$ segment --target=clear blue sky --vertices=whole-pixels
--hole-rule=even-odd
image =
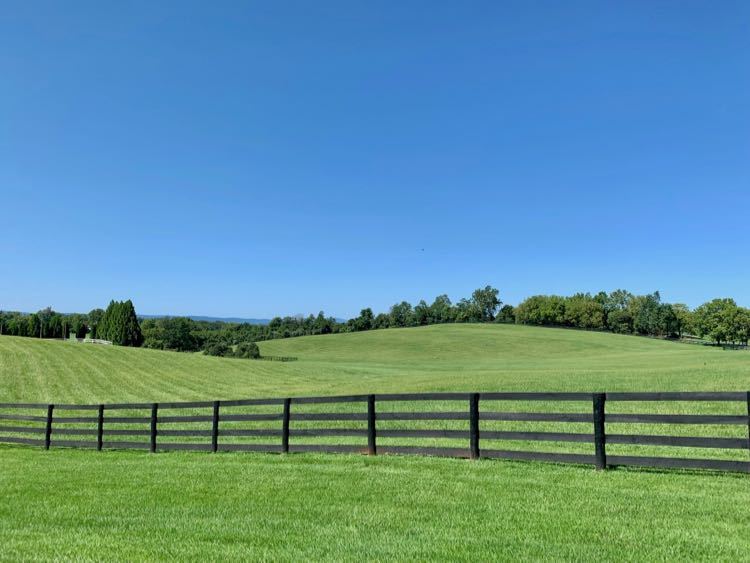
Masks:
[[[60,311],[87,311],[114,298],[132,298],[139,312],[258,317],[324,311],[346,318],[368,305],[378,311],[403,298],[413,303],[446,292],[455,300],[488,283],[499,288],[504,302],[515,303],[532,294],[627,289],[637,292],[660,290],[665,299],[696,305],[716,296],[731,296],[750,306],[750,2],[557,2],[356,2],[100,2],[30,2],[4,1],[0,21],[0,309],[36,310],[49,304]]]

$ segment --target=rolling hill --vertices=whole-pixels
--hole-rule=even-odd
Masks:
[[[418,457],[296,454],[286,456],[245,453],[97,451],[0,445],[0,541],[5,559],[83,560],[330,559],[475,560],[524,558],[550,560],[742,560],[750,550],[747,475],[627,470],[597,472],[589,467],[484,460],[474,461]],[[457,390],[740,390],[750,388],[750,354],[619,335],[503,325],[451,325],[298,338],[260,343],[262,354],[298,357],[292,362],[236,360],[187,354],[0,336],[0,401],[85,402],[154,401],[400,391]],[[746,427],[728,429],[746,438]],[[568,444],[582,451],[591,444]],[[556,428],[540,422],[541,430]],[[745,460],[746,451],[735,450]]]
[[[154,401],[399,391],[486,390],[742,390],[750,388],[750,354],[624,335],[509,325],[444,325],[427,327],[305,337],[259,343],[262,354],[298,357],[295,362],[273,362],[217,358],[194,354],[90,345],[0,336],[0,400],[58,402]]]

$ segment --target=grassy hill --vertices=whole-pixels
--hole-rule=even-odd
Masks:
[[[80,344],[0,336],[0,401],[82,402],[153,401],[398,391],[459,390],[742,390],[750,388],[750,354],[629,336],[509,325],[448,325],[307,337],[259,343],[263,354],[298,357],[298,361],[286,363],[215,358],[201,355]]]
[[[53,450],[0,445],[0,529],[1,559],[149,560],[298,559],[401,559],[694,560],[698,559],[745,560],[750,550],[749,478],[745,475],[627,470],[596,472],[589,467],[484,460],[476,461],[416,457],[294,454],[209,453]],[[453,325],[298,338],[261,343],[261,353],[299,357],[290,363],[213,358],[199,355],[0,337],[0,401],[79,402],[153,401],[427,390],[741,390],[750,389],[750,354],[619,335],[514,326]],[[703,428],[710,435],[748,436],[745,426]],[[591,444],[567,444],[582,451]],[[711,403],[689,407],[710,410]],[[540,422],[539,430],[556,429]],[[692,449],[677,453],[696,456]],[[748,452],[734,450],[744,460]]]

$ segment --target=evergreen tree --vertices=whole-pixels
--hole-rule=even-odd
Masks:
[[[97,337],[110,341],[115,344],[125,346],[140,346],[143,342],[143,337],[134,307],[131,300],[123,302],[117,302],[113,300],[108,306],[97,326]]]
[[[115,304],[114,300],[112,300],[102,315],[97,326],[96,335],[97,338],[105,340],[111,340],[110,329],[111,320]]]
[[[131,300],[121,303],[121,313],[123,325],[124,335],[123,345],[138,347],[143,343],[143,337],[134,306]]]

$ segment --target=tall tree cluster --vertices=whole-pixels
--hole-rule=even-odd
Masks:
[[[143,338],[140,325],[133,304],[131,300],[119,302],[115,300],[111,301],[98,323],[97,332],[98,337],[102,339],[111,341],[115,344],[123,346],[130,346],[139,347],[143,342]]]

